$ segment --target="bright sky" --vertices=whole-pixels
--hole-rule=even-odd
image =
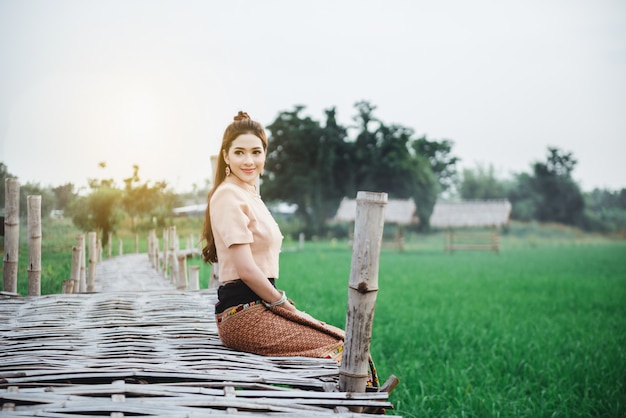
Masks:
[[[170,1],[164,0],[0,0],[0,160],[24,183],[28,181],[55,186],[70,182],[82,187],[90,177],[122,179],[132,174],[132,164],[139,164],[141,180],[165,180],[179,191],[189,190],[192,184],[204,185],[211,172],[209,156],[217,152],[223,130],[240,108],[267,126],[281,111],[292,110],[295,104],[306,105],[306,114],[323,123],[325,109],[336,105],[340,122],[351,125],[355,102],[366,99],[378,107],[375,113],[383,122],[401,124],[432,140],[450,139],[456,142],[453,151],[467,168],[492,164],[500,176],[529,170],[532,162],[545,159],[548,145],[572,152],[579,162],[574,175],[585,191],[597,187],[616,189],[626,187],[626,4],[623,0],[301,0]],[[104,160],[108,168],[97,167]]]

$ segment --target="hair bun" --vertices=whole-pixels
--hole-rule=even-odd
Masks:
[[[235,121],[239,121],[247,119],[251,119],[249,115],[245,112],[241,111],[239,111],[237,115],[234,118]]]

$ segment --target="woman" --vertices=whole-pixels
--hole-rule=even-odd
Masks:
[[[202,251],[204,262],[219,262],[219,276],[218,301],[215,307],[215,312],[219,336],[225,346],[238,350],[269,356],[299,356],[331,358],[340,363],[343,349],[344,331],[324,323],[296,309],[284,292],[277,289],[275,284],[279,271],[279,254],[283,238],[279,228],[261,198],[256,188],[257,179],[263,173],[268,141],[263,127],[244,112],[240,112],[225,130],[217,163],[214,186],[208,196],[208,204],[205,215],[203,237],[207,244]],[[368,386],[378,386],[378,379],[371,363],[371,371]]]

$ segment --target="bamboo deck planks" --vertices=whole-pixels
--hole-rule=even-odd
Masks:
[[[338,367],[332,360],[297,357],[264,357],[227,349],[220,343],[212,311],[216,296],[214,289],[200,292],[169,290],[150,292],[130,292],[54,295],[23,298],[0,294],[0,416],[105,417],[143,416],[148,417],[256,416],[303,417],[323,416],[346,417],[363,417],[372,415],[349,412],[348,407],[392,408],[385,392],[347,393],[328,390],[338,385]]]

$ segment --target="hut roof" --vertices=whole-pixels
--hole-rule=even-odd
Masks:
[[[394,223],[402,225],[415,224],[419,222],[416,212],[416,206],[413,200],[409,198],[405,200],[397,199],[392,199],[388,200],[385,210],[385,223]],[[355,220],[356,216],[356,200],[352,199],[344,198],[341,202],[337,213],[333,219],[334,221],[343,222],[351,222]]]
[[[450,202],[437,202],[434,207],[430,220],[430,225],[434,227],[449,228],[476,227],[499,227],[509,223],[512,206],[508,200],[474,200],[472,201]]]

